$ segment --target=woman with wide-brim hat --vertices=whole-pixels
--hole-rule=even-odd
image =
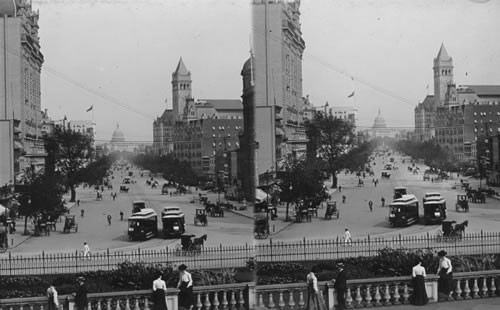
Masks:
[[[191,274],[187,271],[187,267],[185,264],[181,264],[178,268],[180,272],[180,276],[177,288],[180,289],[179,298],[179,306],[185,309],[191,309],[193,304],[193,282]]]
[[[453,275],[452,264],[450,259],[446,257],[447,252],[443,250],[438,252],[439,262],[439,266],[437,272],[439,276],[438,285],[438,292],[439,292],[448,296],[452,288],[452,279]]]

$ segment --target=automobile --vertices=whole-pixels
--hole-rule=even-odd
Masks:
[[[386,164],[384,168],[386,170],[392,170],[392,165],[390,164]]]

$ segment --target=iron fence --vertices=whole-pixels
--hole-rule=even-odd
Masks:
[[[55,274],[66,274],[102,270],[112,270],[117,268],[120,263],[128,262],[150,264],[168,264],[175,267],[181,264],[186,264],[194,269],[209,269],[239,267],[245,266],[247,261],[255,256],[253,246],[246,244],[241,246],[230,246],[206,247],[199,252],[165,248],[160,250],[145,250],[139,249],[126,252],[114,251],[109,250],[92,253],[90,257],[84,257],[81,252],[65,253],[47,253],[43,252],[39,255],[25,256],[18,255],[16,256],[10,254],[0,257],[0,275],[32,275]]]
[[[77,273],[88,271],[107,270],[114,270],[120,263],[127,262],[150,264],[169,264],[175,267],[183,263],[194,269],[205,269],[243,267],[251,259],[255,258],[257,262],[311,261],[316,260],[331,260],[351,257],[366,256],[375,256],[380,250],[385,248],[415,250],[428,250],[436,252],[443,249],[451,256],[476,254],[481,255],[500,253],[500,233],[467,233],[460,239],[438,238],[429,234],[421,236],[400,236],[389,238],[374,238],[369,236],[363,239],[357,239],[348,244],[341,239],[309,240],[305,238],[299,241],[289,242],[276,242],[270,239],[269,243],[254,245],[206,247],[198,253],[181,251],[167,248],[160,250],[143,250],[139,249],[126,252],[114,251],[105,251],[93,253],[90,258],[84,258],[81,252],[65,253],[47,253],[43,252],[39,255],[25,256],[11,254],[0,256],[0,275],[31,275]]]
[[[414,250],[428,250],[433,251],[446,250],[450,256],[461,255],[471,255],[476,254],[480,255],[500,253],[500,233],[470,233],[466,234],[460,239],[456,239],[433,236],[429,234],[421,236],[398,236],[390,238],[375,238],[368,236],[367,238],[354,240],[348,244],[343,239],[307,240],[305,237],[303,240],[294,242],[275,242],[271,240],[266,244],[261,244],[255,246],[256,258],[257,262],[307,261],[316,260],[331,260],[351,257],[366,256],[364,257],[375,256],[382,249],[386,248]]]

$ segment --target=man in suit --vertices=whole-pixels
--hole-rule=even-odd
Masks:
[[[345,300],[345,295],[347,291],[347,278],[346,274],[344,270],[344,265],[343,263],[339,263],[338,262],[337,267],[339,271],[335,280],[334,284],[334,288],[337,293],[337,297],[338,307],[339,310],[344,310],[346,309]]]
[[[77,310],[85,310],[87,307],[88,303],[87,294],[88,292],[84,277],[79,277],[78,276],[77,281],[79,283],[76,291],[73,295],[75,296],[75,305],[77,306]]]

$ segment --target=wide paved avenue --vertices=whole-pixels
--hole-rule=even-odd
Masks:
[[[180,243],[180,239],[164,239],[160,236],[146,241],[129,241],[127,233],[127,219],[131,214],[133,200],[144,200],[147,207],[155,209],[159,217],[158,226],[161,235],[161,211],[164,206],[172,205],[179,206],[185,215],[186,223],[186,234],[192,234],[198,237],[204,234],[208,236],[205,246],[224,246],[252,244],[253,221],[251,217],[225,211],[225,217],[208,217],[208,226],[194,226],[195,209],[203,206],[198,203],[189,203],[196,192],[182,196],[161,195],[162,178],[155,178],[160,183],[155,190],[146,185],[146,176],[140,177],[138,170],[134,170],[134,179],[138,182],[129,185],[129,193],[120,193],[119,188],[125,173],[114,171],[113,190],[104,190],[102,201],[96,201],[96,194],[93,188],[83,189],[81,185],[77,190],[77,199],[81,199],[80,206],[75,206],[70,209],[70,214],[75,214],[79,232],[62,233],[63,223],[57,223],[57,231],[51,232],[50,236],[31,237],[7,252],[0,255],[0,257],[5,257],[10,251],[13,255],[22,254],[31,254],[63,252],[70,252],[74,253],[82,251],[84,242],[88,242],[92,252],[107,250],[114,251],[130,251],[139,248],[145,250],[173,248]],[[18,221],[17,234],[22,234],[24,221]],[[116,202],[111,198],[111,192],[118,192]],[[217,198],[217,194],[211,194],[209,198],[213,203]],[[112,222],[109,226],[106,218],[109,213],[112,217]],[[120,221],[120,211],[124,211],[124,220]],[[82,208],[84,212],[84,217],[80,216]]]

